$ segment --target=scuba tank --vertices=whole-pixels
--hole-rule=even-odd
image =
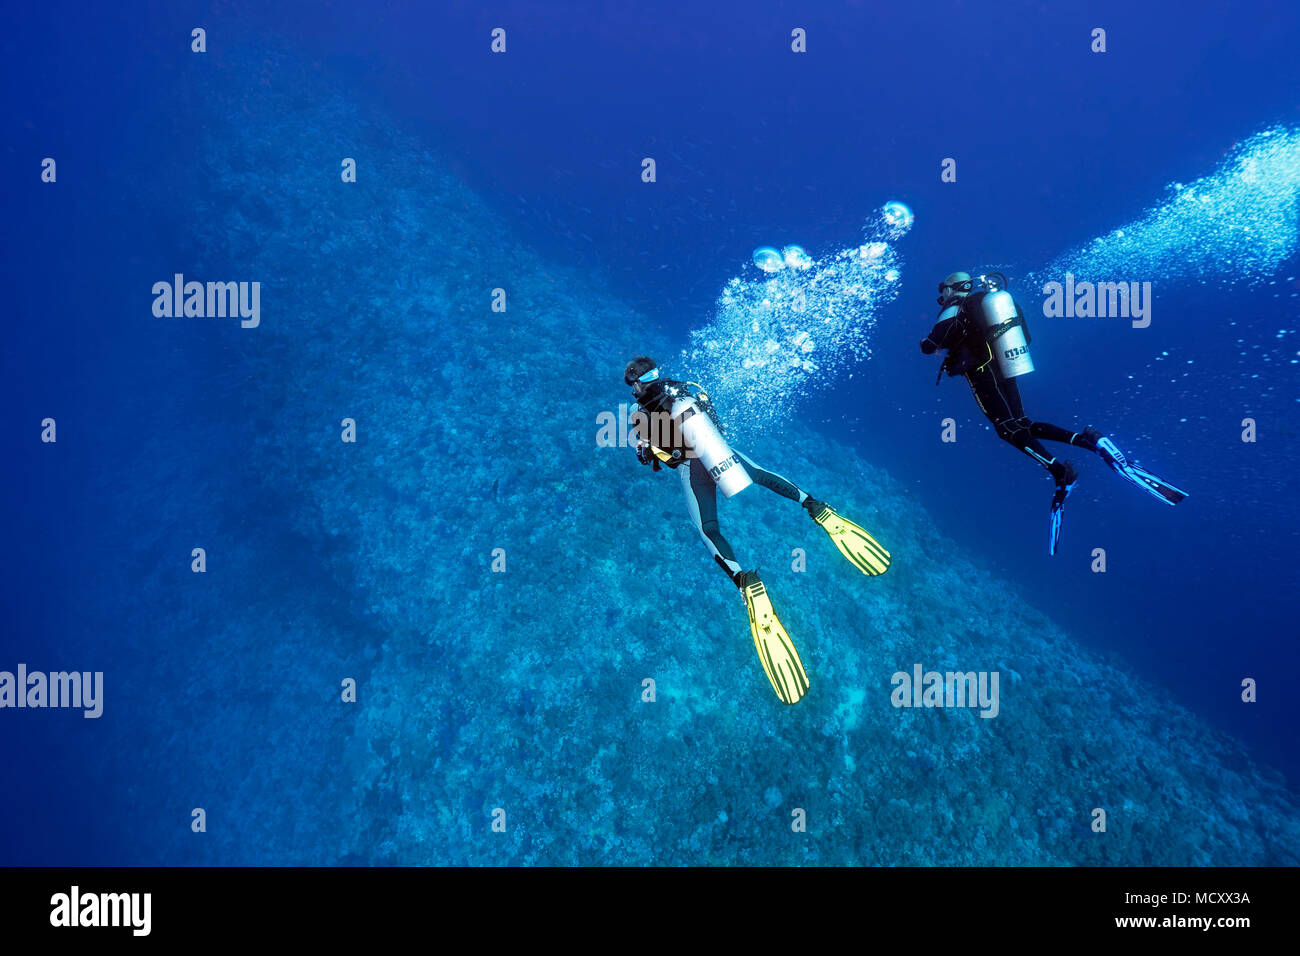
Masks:
[[[730,448],[711,416],[711,404],[706,393],[697,383],[688,382],[667,390],[674,400],[669,414],[679,428],[683,439],[725,496],[729,498],[750,486],[753,482],[738,457]],[[686,387],[693,385],[699,392],[693,396]]]
[[[936,382],[940,381],[944,373],[953,376],[983,369],[993,361],[997,361],[997,373],[1004,381],[1033,371],[1034,365],[1028,351],[1030,337],[1023,313],[1006,289],[1008,279],[999,271],[976,276],[971,282],[980,289],[977,294],[947,306],[939,315],[939,322],[960,316],[964,342],[959,347],[951,348],[940,367]],[[979,342],[979,347],[972,348],[971,339]]]
[[[998,366],[1002,378],[1009,379],[1034,371],[1034,365],[1028,350],[1027,326],[1022,312],[1006,288],[1008,281],[1002,273],[994,272],[976,278],[986,291],[980,304],[981,331]]]

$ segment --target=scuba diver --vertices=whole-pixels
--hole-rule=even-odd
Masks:
[[[938,287],[941,310],[937,323],[919,346],[925,355],[947,348],[936,385],[944,373],[965,376],[980,409],[994,425],[998,436],[1041,464],[1055,480],[1056,488],[1052,501],[1049,534],[1049,553],[1055,555],[1065,501],[1078,480],[1076,467],[1051,455],[1041,441],[1059,442],[1096,453],[1115,472],[1163,502],[1173,506],[1188,495],[1127,460],[1114,443],[1092,426],[1076,432],[1052,424],[1030,420],[1025,414],[1016,378],[1035,369],[1027,348],[1031,340],[1022,310],[1007,290],[1008,279],[996,271],[975,278],[961,271],[950,274]]]
[[[758,467],[750,458],[729,446],[722,434],[720,421],[708,396],[698,384],[664,379],[655,360],[641,355],[627,365],[623,381],[632,388],[639,408],[633,415],[638,438],[637,458],[657,472],[664,468],[679,469],[681,484],[692,520],[718,565],[743,595],[759,660],[776,694],[783,703],[794,704],[805,695],[810,684],[796,648],[778,618],[757,570],[744,570],[720,530],[716,499],[719,488],[728,499],[756,483],[802,505],[812,519],[825,530],[841,553],[867,576],[881,575],[890,565],[890,555],[871,535],[783,477]]]

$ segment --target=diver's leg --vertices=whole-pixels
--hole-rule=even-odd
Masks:
[[[1038,450],[1045,454],[1045,449],[1038,443],[1045,440],[1071,445],[1088,451],[1097,452],[1096,440],[1102,436],[1095,429],[1086,428],[1082,431],[1075,432],[1050,423],[1030,420],[1025,414],[1017,383],[1013,378],[998,384],[1007,396],[1008,405],[1016,419],[1027,423],[1030,438]]]
[[[779,474],[767,471],[761,468],[745,455],[732,447],[733,451],[740,459],[754,482],[768,488],[782,496],[799,503],[815,521],[829,505],[813,497]]]
[[[1074,432],[1049,423],[1035,421],[1030,424],[1030,430],[1033,437],[1038,439],[1063,443],[1084,449],[1093,452],[1097,451],[1097,440],[1102,436],[1097,430],[1089,427],[1080,432]]]
[[[968,379],[980,408],[993,424],[999,437],[1036,461],[1050,473],[1059,485],[1073,480],[1073,469],[1068,463],[1060,461],[1050,454],[1033,433],[1033,423],[1024,414],[1023,405],[1016,382],[1012,379],[1001,380],[987,367],[981,371],[968,374]]]
[[[759,467],[747,456],[733,447],[732,450],[741,461],[754,483],[767,488],[782,496],[802,504],[810,496],[783,476]]]
[[[717,487],[698,459],[692,459],[680,476],[688,508],[694,523],[716,561],[735,583],[742,569],[728,541],[722,536],[717,516],[716,493]]]

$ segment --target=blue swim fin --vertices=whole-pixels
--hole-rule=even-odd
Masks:
[[[1175,505],[1187,497],[1187,493],[1151,474],[1135,464],[1128,462],[1124,455],[1110,439],[1103,437],[1097,441],[1097,452],[1110,468],[1122,477],[1158,499],[1170,505]]]
[[[1069,468],[1067,483],[1058,483],[1051,507],[1049,538],[1049,554],[1054,556],[1056,552],[1061,526],[1065,501],[1077,483],[1077,473],[1073,468]]]

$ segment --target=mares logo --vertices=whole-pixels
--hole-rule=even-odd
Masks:
[[[722,474],[727,471],[734,465],[739,464],[737,456],[733,454],[731,456],[710,469],[710,475],[716,482]]]

